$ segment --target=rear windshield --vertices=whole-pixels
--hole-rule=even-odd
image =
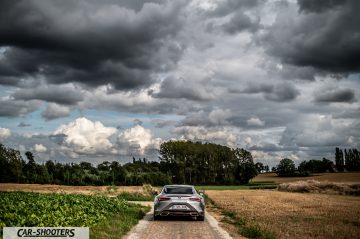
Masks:
[[[193,194],[193,191],[191,187],[168,187],[164,189],[164,192],[167,194]]]

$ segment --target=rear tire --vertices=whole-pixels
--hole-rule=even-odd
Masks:
[[[196,217],[197,221],[204,221],[205,217],[205,215],[201,216],[198,216],[197,219]]]
[[[154,213],[153,218],[154,222],[155,221],[160,219],[160,217],[155,215]]]

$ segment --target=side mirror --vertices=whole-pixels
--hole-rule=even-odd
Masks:
[[[156,190],[154,193],[153,191],[153,195],[156,196],[159,194]]]
[[[205,193],[201,192],[198,194],[203,197],[205,195],[203,194]]]

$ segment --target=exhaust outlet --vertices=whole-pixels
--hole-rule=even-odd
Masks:
[[[162,216],[168,216],[169,214],[169,212],[163,212],[159,215]]]

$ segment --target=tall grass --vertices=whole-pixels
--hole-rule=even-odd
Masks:
[[[299,181],[295,182],[283,183],[278,186],[278,190],[280,191],[295,192],[300,192],[321,193],[327,194],[344,195],[353,195],[360,196],[360,184],[342,183],[329,182],[327,181],[322,182],[315,180],[308,180],[304,181]]]

